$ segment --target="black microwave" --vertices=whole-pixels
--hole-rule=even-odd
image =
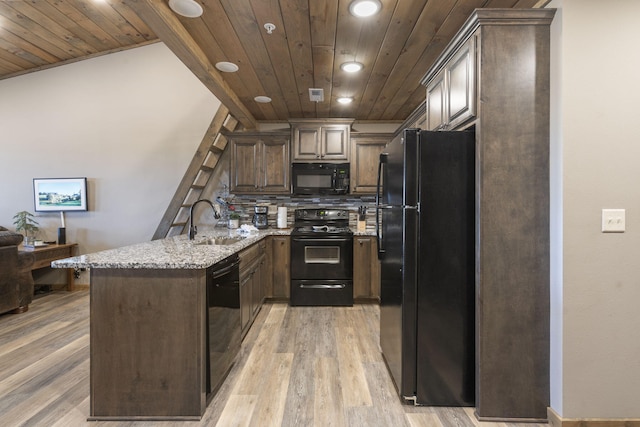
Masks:
[[[293,194],[298,195],[341,195],[349,193],[350,163],[292,163],[292,178]]]

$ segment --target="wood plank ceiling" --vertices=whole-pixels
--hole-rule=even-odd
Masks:
[[[347,11],[351,0],[197,0],[205,10],[200,18],[186,18],[173,13],[165,0],[1,0],[0,5],[0,80],[26,73],[158,41],[163,41],[230,110],[248,129],[260,122],[284,121],[290,118],[314,118],[347,117],[362,121],[402,121],[424,100],[424,89],[419,82],[426,71],[475,8],[521,8],[540,7],[548,2],[540,0],[382,0],[382,11],[371,18],[355,18]],[[364,63],[364,70],[355,74],[344,73],[339,67],[345,60]],[[221,61],[233,62],[240,67],[237,73],[220,73],[213,65]],[[308,88],[324,88],[324,102],[311,102]],[[253,101],[257,95],[270,96],[272,103],[263,104]],[[354,103],[343,105],[336,101],[341,96],[354,97]],[[275,24],[275,30],[269,35],[264,27],[265,22]]]

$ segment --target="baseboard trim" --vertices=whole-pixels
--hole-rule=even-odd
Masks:
[[[613,419],[607,418],[562,418],[551,408],[547,408],[547,412],[550,426],[553,427],[640,427],[640,418],[617,418]]]
[[[479,416],[475,409],[474,414],[478,420],[482,422],[503,423],[527,423],[546,424],[548,419],[526,418],[517,418],[493,417]]]

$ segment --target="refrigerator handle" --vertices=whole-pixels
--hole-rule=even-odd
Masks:
[[[382,223],[381,225],[380,211],[381,209],[380,196],[382,189],[382,174],[383,164],[387,164],[388,153],[381,153],[379,162],[378,166],[377,177],[376,194],[375,198],[376,206],[375,214],[376,236],[377,251],[379,260],[382,260],[384,257],[385,250],[383,245],[381,229]]]

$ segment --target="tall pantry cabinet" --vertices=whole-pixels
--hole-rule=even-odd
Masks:
[[[549,403],[549,324],[550,261],[549,202],[549,132],[550,26],[555,9],[476,9],[421,82],[426,86],[427,129],[475,129],[476,137],[476,415],[481,420],[546,420]]]

